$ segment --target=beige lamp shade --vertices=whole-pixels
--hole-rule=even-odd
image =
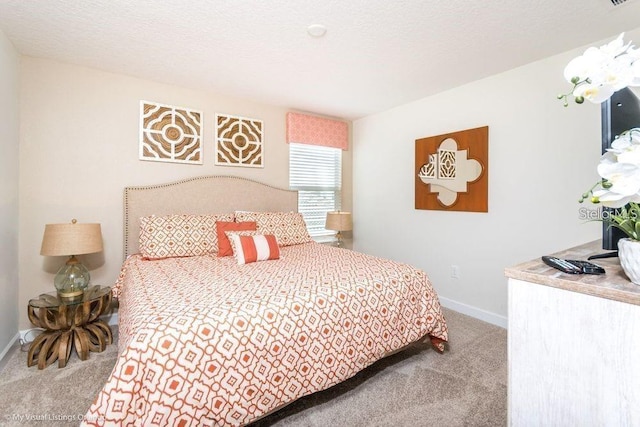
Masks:
[[[327,212],[325,228],[329,230],[342,231],[349,231],[353,229],[352,218],[351,212]]]
[[[103,245],[100,224],[84,223],[79,223],[74,219],[71,223],[65,224],[46,224],[40,254],[46,256],[66,256],[86,254],[100,252],[103,250]]]

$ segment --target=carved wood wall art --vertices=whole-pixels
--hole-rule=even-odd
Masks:
[[[488,126],[419,139],[415,141],[415,209],[488,212]]]
[[[202,112],[180,107],[176,107],[147,101],[140,101],[140,129],[139,156],[140,160],[183,163],[188,164],[202,164]]]
[[[259,120],[219,114],[216,117],[216,150],[215,165],[251,167],[263,167],[263,122]]]

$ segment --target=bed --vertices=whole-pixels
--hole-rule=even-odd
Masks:
[[[215,176],[196,178],[166,185],[126,188],[124,199],[124,262],[113,293],[119,300],[119,357],[113,371],[85,417],[84,425],[247,425],[301,397],[325,389],[347,379],[378,360],[420,340],[429,339],[436,351],[443,351],[448,332],[438,298],[426,274],[412,266],[340,248],[315,243],[298,231],[297,193],[240,178]],[[142,237],[151,229],[154,238],[166,231],[167,217],[183,221],[206,218],[208,222],[188,223],[187,230],[205,230],[230,223],[257,224],[257,230],[219,233],[218,250],[222,251],[224,233],[235,252],[230,256],[217,256],[216,252],[203,253],[192,244],[159,250]],[[265,244],[273,233],[278,245]],[[209,216],[216,214],[215,226]]]

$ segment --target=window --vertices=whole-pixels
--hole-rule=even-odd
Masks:
[[[334,148],[312,145],[290,143],[290,158],[289,162],[290,188],[299,192],[298,210],[303,216],[310,234],[313,238],[332,235],[336,232],[324,229],[327,211],[336,211],[340,209],[341,193],[341,172],[342,150],[338,148]]]

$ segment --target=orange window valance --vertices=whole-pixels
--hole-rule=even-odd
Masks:
[[[286,117],[287,143],[299,143],[337,148],[344,150],[348,150],[348,124],[343,121],[329,119],[321,117],[298,113],[289,112]]]

